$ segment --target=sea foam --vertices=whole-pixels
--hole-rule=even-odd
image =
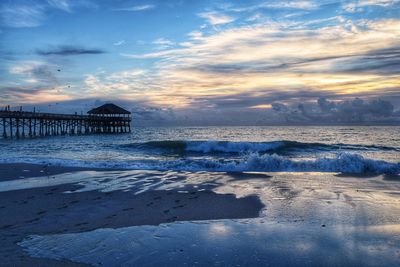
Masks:
[[[208,141],[198,141],[190,140],[186,141],[182,140],[166,140],[162,141],[153,141],[142,143],[123,144],[122,147],[146,150],[150,150],[154,149],[184,153],[185,152],[193,152],[206,154],[219,153],[239,153],[257,152],[264,153],[269,152],[278,153],[282,151],[292,150],[325,151],[349,150],[372,151],[382,150],[389,151],[400,151],[400,149],[395,147],[380,146],[374,145],[338,144],[313,143],[282,140],[266,142],[250,142],[216,141],[212,140]]]
[[[305,160],[292,159],[275,154],[268,154],[250,153],[239,159],[228,159],[224,160],[220,159],[198,158],[185,158],[173,160],[140,160],[118,161],[109,162],[103,161],[90,161],[55,159],[14,159],[10,158],[3,163],[17,162],[43,164],[51,164],[60,166],[83,167],[105,168],[116,169],[156,170],[195,171],[239,172],[248,172],[252,171],[267,172],[324,172],[355,173],[360,174],[364,173],[385,174],[400,174],[400,163],[386,162],[387,161],[368,159],[358,154],[346,153],[339,153],[332,157],[319,157],[315,159]]]

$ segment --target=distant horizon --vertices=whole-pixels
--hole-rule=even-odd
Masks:
[[[132,112],[132,122],[139,122],[139,124],[133,123],[133,127],[177,127],[219,127],[217,126],[225,127],[266,126],[400,126],[400,120],[384,121],[377,120],[373,121],[369,120],[363,121],[326,121],[324,122],[319,119],[315,121],[299,121],[273,122],[255,123],[250,120],[246,123],[241,122],[240,124],[235,123],[209,122],[208,123],[189,120],[184,121],[179,119],[175,120],[170,118],[165,120],[159,120],[155,122],[150,122],[141,120],[141,117],[137,115],[134,108],[127,105],[117,105]],[[31,112],[35,111],[40,113],[65,114],[81,114],[86,115],[89,110],[99,106],[94,105],[90,107],[85,107],[85,109],[76,109],[80,111],[73,111],[73,107],[67,111],[63,111],[62,107],[62,103],[58,104],[60,108],[56,111],[46,103],[45,105],[10,106],[11,111],[21,111],[21,107],[23,112]],[[111,101],[105,101],[102,103],[115,103]],[[0,107],[0,110],[4,110],[6,107]],[[261,114],[261,116],[265,116],[265,114]]]

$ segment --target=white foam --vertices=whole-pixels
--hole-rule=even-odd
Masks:
[[[274,154],[273,155],[265,154],[251,153],[236,160],[204,159],[186,158],[175,160],[142,160],[120,161],[108,162],[110,161],[88,161],[57,159],[14,159],[10,158],[2,162],[17,162],[43,164],[50,164],[59,166],[119,169],[150,170],[165,170],[188,171],[212,171],[233,172],[250,171],[273,172],[334,172],[351,173],[400,174],[400,163],[394,163],[378,160],[369,159],[357,154],[341,153],[331,158],[325,157],[320,157],[313,160],[296,160]]]

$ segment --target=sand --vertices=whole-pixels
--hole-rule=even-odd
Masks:
[[[82,186],[70,184],[0,192],[0,229],[1,243],[0,250],[1,266],[84,266],[84,265],[67,261],[56,261],[48,259],[33,258],[26,254],[17,243],[30,235],[39,235],[86,232],[100,228],[116,228],[141,225],[156,225],[178,221],[189,221],[236,218],[252,218],[257,217],[264,206],[256,196],[250,196],[239,198],[232,194],[218,194],[210,190],[198,191],[165,190],[149,191],[137,195],[130,191],[117,191],[107,192],[93,191],[73,193],[64,193],[78,190]],[[89,169],[34,165],[28,164],[1,164],[0,169],[1,180],[21,179],[44,176],[50,179],[57,174],[81,171]]]
[[[83,266],[87,264],[97,266],[172,266],[190,265],[207,266],[213,265],[224,266],[374,266],[396,266],[400,260],[400,185],[398,176],[360,175],[347,175],[332,173],[256,173],[192,172],[130,170],[95,170],[47,166],[47,172],[41,172],[43,166],[24,164],[1,165],[3,175],[0,181],[0,266]]]
[[[50,176],[63,173],[80,171],[89,170],[104,170],[106,169],[94,168],[71,167],[67,167],[45,164],[41,165],[37,164],[15,163],[9,164],[0,164],[0,181],[11,180],[19,178],[20,179],[31,177],[46,176]]]

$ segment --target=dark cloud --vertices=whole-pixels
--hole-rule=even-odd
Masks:
[[[13,104],[18,106],[19,109],[18,101],[22,98],[27,95],[33,96],[39,94],[41,91],[49,89],[45,87],[36,86],[32,87],[16,86],[5,86],[0,88],[1,99],[0,103],[5,106],[6,105]]]
[[[39,87],[13,87],[9,86],[11,87],[4,87],[0,88],[1,93],[5,95],[10,95],[27,94],[34,94],[41,91],[41,88]]]
[[[313,99],[321,97],[328,97],[332,96],[332,93],[321,91],[302,90],[292,91],[277,91],[273,89],[261,88],[255,92],[245,92],[232,95],[201,97],[193,98],[192,107],[197,108],[213,107],[219,109],[245,109],[250,108],[254,106],[266,104],[271,104],[275,102],[281,102],[294,101],[297,99]]]
[[[398,46],[390,47],[385,49],[373,50],[360,56],[357,56],[350,59],[341,67],[342,70],[350,72],[366,72],[388,74],[398,74],[400,71],[400,45]]]
[[[364,100],[360,98],[356,98],[349,100],[330,101],[322,96],[315,102],[307,102],[288,105],[280,103],[273,103],[273,111],[281,116],[288,122],[294,121],[309,124],[366,124],[371,123],[400,124],[400,117],[398,111],[395,111],[393,104],[389,101],[380,99]]]
[[[58,84],[58,81],[54,73],[54,69],[53,71],[50,66],[46,65],[42,65],[36,67],[31,70],[32,75],[37,79],[43,82],[53,84]]]
[[[374,118],[384,118],[389,117],[393,115],[394,107],[391,102],[380,99],[376,99],[368,101],[366,101],[360,98],[356,98],[352,100],[342,101],[337,103],[329,101],[323,98],[318,99],[318,104],[321,111],[326,114],[332,114],[339,118],[345,120],[349,120],[364,121],[366,117],[371,116]]]
[[[377,58],[388,57],[392,57],[399,58],[400,56],[400,44],[397,46],[395,46],[382,49],[374,50],[371,51],[363,55],[374,59]]]
[[[60,46],[60,47],[48,49],[46,50],[37,50],[36,54],[43,56],[50,56],[54,55],[59,56],[63,56],[84,55],[91,55],[102,54],[106,53],[106,51],[99,49],[90,49],[77,46]]]
[[[139,124],[146,125],[155,125],[159,126],[164,125],[169,125],[171,121],[177,120],[176,119],[176,115],[173,109],[169,108],[160,108],[148,106],[142,106],[136,105],[131,108],[132,116]]]
[[[52,86],[58,85],[59,83],[55,73],[56,73],[56,69],[54,66],[47,64],[33,64],[29,67],[27,67],[23,69],[19,70],[19,74],[24,74],[28,76],[29,77],[33,78],[39,82],[43,85]]]
[[[384,49],[372,50],[365,53],[359,53],[343,55],[323,57],[299,58],[288,57],[282,58],[273,58],[269,61],[253,61],[236,63],[222,64],[217,63],[215,64],[211,63],[207,64],[197,65],[191,68],[197,71],[227,74],[237,74],[249,72],[254,73],[270,73],[282,71],[290,71],[296,73],[309,73],[316,72],[320,73],[349,72],[364,72],[388,74],[396,74],[400,72],[400,45],[396,46],[390,47]],[[326,70],[322,68],[317,71],[313,70],[301,69],[310,64],[316,64],[326,61],[331,61],[331,68]]]
[[[282,71],[286,71],[299,66],[310,63],[323,62],[321,61],[333,60],[352,57],[352,55],[346,55],[344,56],[333,56],[325,57],[309,58],[305,58],[301,59],[288,57],[284,58],[274,58],[269,61],[264,60],[260,61],[254,61],[235,63],[214,64],[210,64],[196,65],[193,69],[206,72],[225,73],[223,74],[234,73],[243,73],[247,72],[258,73],[265,73]]]
[[[389,125],[400,125],[400,110],[394,108],[393,103],[379,98],[366,100],[361,98],[339,99],[340,96],[332,96],[331,98],[321,97],[302,98],[293,94],[286,93],[275,97],[275,101],[271,102],[272,109],[249,108],[247,105],[235,108],[222,104],[228,101],[236,102],[233,98],[223,101],[222,97],[217,100],[205,99],[199,106],[183,109],[163,108],[142,100],[112,100],[112,102],[125,108],[132,112],[133,124],[137,126],[192,126],[229,125],[233,126],[256,125],[374,125],[384,124]],[[44,112],[71,113],[77,112],[85,114],[89,110],[110,101],[96,99],[82,99],[69,101],[35,104],[36,108]],[[40,88],[4,88],[0,91],[10,99],[19,94],[35,94],[40,92]],[[246,104],[250,105],[268,103],[266,98],[256,101],[250,101],[254,96],[249,95]],[[24,110],[33,110],[33,106],[24,106]],[[294,99],[286,98],[290,94]],[[211,103],[216,105],[211,107]]]
[[[287,112],[288,110],[287,106],[281,103],[272,103],[272,106],[271,104],[273,111],[278,112]]]

